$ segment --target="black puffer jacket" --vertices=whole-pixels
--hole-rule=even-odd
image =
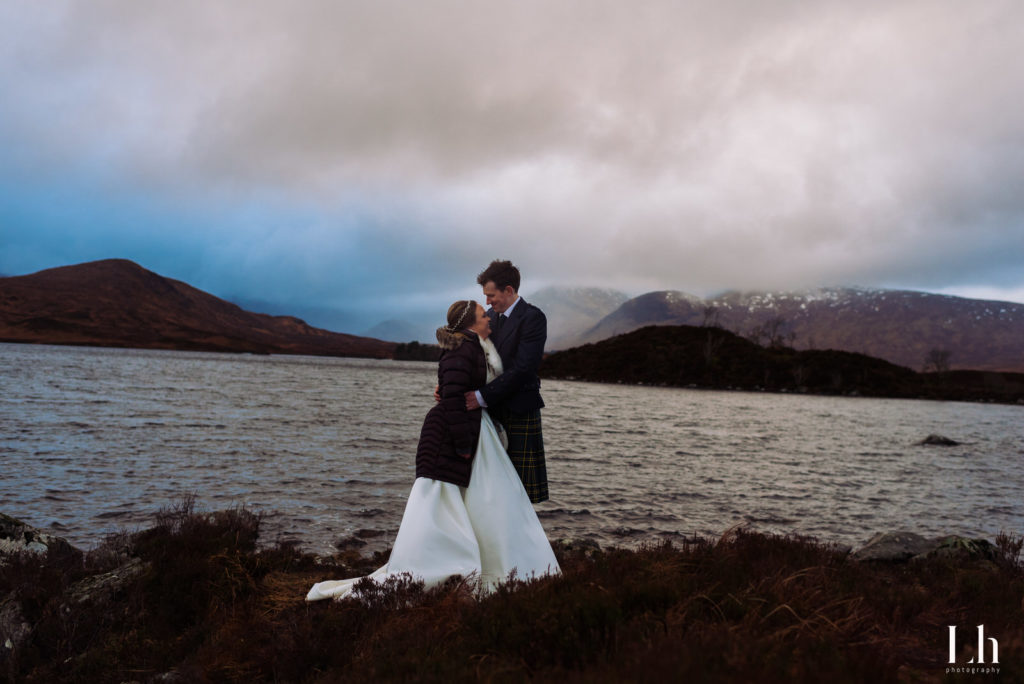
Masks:
[[[439,361],[438,380],[441,399],[428,413],[423,424],[416,456],[416,477],[432,478],[465,487],[469,484],[473,458],[480,432],[481,410],[466,411],[465,392],[480,389],[486,382],[486,358],[475,333],[465,332],[454,348],[443,350]]]

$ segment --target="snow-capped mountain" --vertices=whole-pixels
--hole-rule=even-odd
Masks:
[[[790,292],[728,292],[705,299],[674,291],[652,292],[630,300],[581,335],[563,342],[563,348],[606,338],[648,325],[715,325],[769,344],[781,344],[801,349],[835,349],[860,352],[919,370],[930,353],[937,350],[947,352],[950,367],[1024,372],[1024,304],[973,299],[911,291],[852,288],[825,288]]]

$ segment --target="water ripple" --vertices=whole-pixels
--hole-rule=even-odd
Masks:
[[[264,541],[299,540],[310,550],[329,553],[337,541],[358,536],[369,552],[392,544],[414,476],[414,457],[421,419],[431,405],[436,372],[432,364],[367,360],[166,352],[0,344],[0,456],[1,511],[54,530],[86,548],[116,529],[151,524],[153,513],[193,490],[208,509],[244,505],[265,514]],[[619,545],[700,534],[716,536],[738,523],[776,532],[796,532],[856,546],[876,531],[906,528],[929,534],[954,533],[992,537],[1001,530],[1024,532],[1024,427],[1024,409],[1014,406],[718,392],[545,381],[544,425],[552,499],[536,507],[549,536],[582,538]],[[923,447],[916,443],[935,432],[962,442],[957,447]]]

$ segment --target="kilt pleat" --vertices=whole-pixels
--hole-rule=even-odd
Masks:
[[[535,410],[525,413],[502,411],[499,415],[499,420],[505,428],[508,438],[508,455],[521,479],[532,503],[538,503],[549,499],[540,410]]]

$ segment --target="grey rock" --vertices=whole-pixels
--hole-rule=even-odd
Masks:
[[[354,536],[365,539],[370,538],[374,538],[385,535],[387,533],[383,530],[372,529],[366,528],[357,530],[354,534]]]
[[[64,553],[81,553],[64,538],[48,534],[13,517],[0,513],[0,566],[4,563],[5,556],[26,552],[44,554],[52,550]]]
[[[955,535],[929,539],[911,532],[902,531],[889,533],[880,533],[873,536],[866,544],[851,555],[852,559],[860,561],[878,561],[901,562],[912,560],[943,558],[961,561],[985,560],[992,561],[998,556],[996,547],[990,542],[984,539],[972,539]]]
[[[887,533],[879,533],[873,536],[866,544],[851,555],[852,559],[859,561],[906,561],[916,556],[928,553],[936,548],[937,543],[913,532],[899,531]]]
[[[997,553],[996,546],[984,539],[971,539],[955,535],[951,535],[935,540],[933,549],[915,558],[934,558],[938,557],[959,560],[995,560]]]
[[[126,586],[148,570],[152,566],[135,557],[123,565],[108,572],[83,579],[69,587],[66,594],[68,604],[77,604],[90,603],[102,599],[111,599]]]
[[[926,438],[917,443],[918,445],[931,446],[957,446],[962,443],[959,442],[944,436],[936,434],[929,434]]]

